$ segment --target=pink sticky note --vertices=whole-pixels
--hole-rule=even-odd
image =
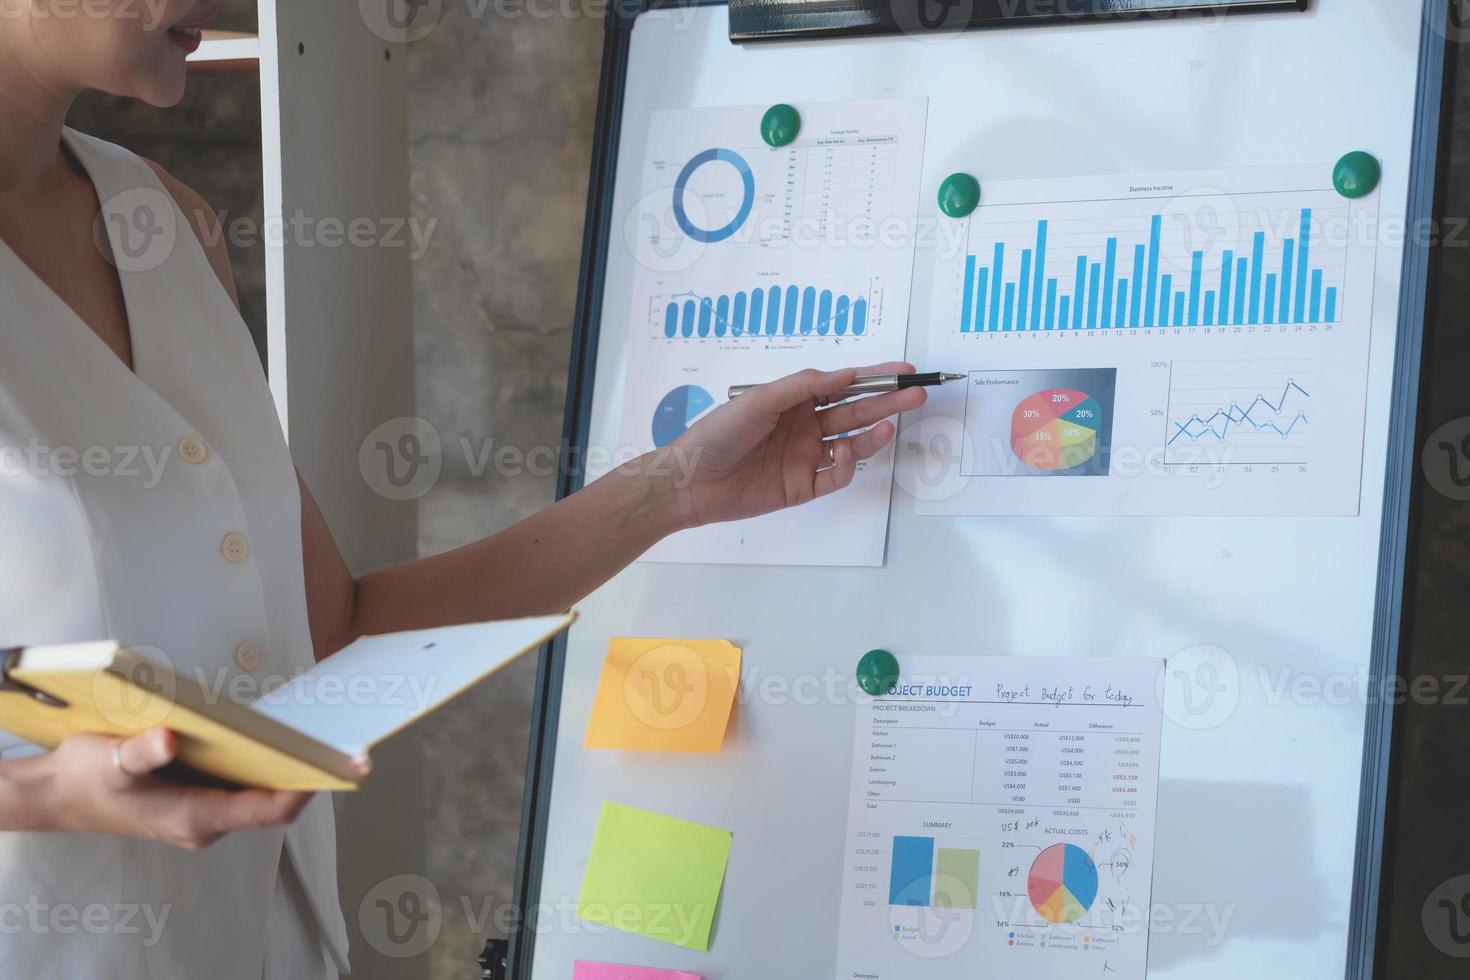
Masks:
[[[642,967],[583,961],[575,961],[573,980],[703,980],[700,975],[684,972]]]

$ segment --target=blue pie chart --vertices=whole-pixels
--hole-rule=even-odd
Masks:
[[[663,447],[674,441],[715,404],[713,397],[703,388],[692,385],[683,385],[672,390],[662,398],[655,410],[652,422],[652,435],[656,447]]]

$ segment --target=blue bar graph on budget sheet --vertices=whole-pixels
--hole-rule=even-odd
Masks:
[[[927,907],[930,903],[936,846],[934,838],[894,836],[890,876],[889,904],[895,906]]]
[[[869,302],[867,295],[791,285],[752,288],[711,297],[690,292],[674,293],[664,309],[663,335],[666,339],[743,338],[810,336],[858,336],[866,334]],[[973,260],[966,262],[966,296],[967,310],[972,287]],[[972,325],[967,318],[963,332],[969,332]],[[978,315],[973,324],[974,329],[981,328]]]
[[[1321,255],[1312,254],[1313,211],[1307,207],[1271,227],[1291,227],[1297,237],[1273,241],[1261,230],[1208,262],[1202,249],[1167,255],[1163,215],[1151,215],[1146,242],[1133,235],[1099,235],[1093,249],[1076,256],[1058,255],[1059,243],[1078,238],[1051,218],[1036,221],[1034,239],[988,243],[965,257],[958,324],[961,334],[1172,327],[1177,328],[1337,323],[1342,313],[1342,285],[1326,281],[1338,274],[1323,267]],[[690,320],[691,307],[668,304],[664,329],[666,337],[701,335],[702,324]],[[848,329],[857,332],[856,297]],[[738,312],[730,331],[740,335]]]

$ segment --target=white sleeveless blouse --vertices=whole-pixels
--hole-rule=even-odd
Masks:
[[[274,405],[247,329],[220,284],[189,225],[146,163],[124,149],[68,130],[64,139],[95,185],[125,296],[135,365],[132,372],[70,308],[0,241],[0,647],[113,639],[148,651],[226,695],[248,701],[268,679],[305,669],[314,662],[305,598],[298,484]],[[259,979],[284,842],[316,920],[312,925],[344,971],[348,944],[337,895],[334,815],[330,797],[320,793],[290,830],[238,833],[197,854],[150,842],[70,833],[0,833],[0,960],[8,977]],[[0,754],[35,751],[0,732]]]

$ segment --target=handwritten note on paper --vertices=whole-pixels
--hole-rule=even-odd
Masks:
[[[701,975],[678,971],[594,962],[575,961],[573,980],[702,980]]]
[[[577,912],[581,919],[699,951],[707,951],[732,843],[732,835],[727,831],[616,803],[604,801],[582,885]]]
[[[721,640],[613,638],[610,642],[584,744],[586,748],[716,753],[721,748],[739,684],[741,649]]]

